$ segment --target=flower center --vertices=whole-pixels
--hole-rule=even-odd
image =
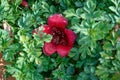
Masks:
[[[61,45],[65,45],[63,46],[67,45],[67,37],[62,29],[54,27],[52,29],[51,35],[53,35],[52,42],[56,45],[60,44]]]

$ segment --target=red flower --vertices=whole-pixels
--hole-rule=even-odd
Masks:
[[[65,28],[66,25],[67,27],[68,22],[66,18],[65,18],[60,14],[55,14],[51,16],[48,18],[48,25],[44,25],[44,27],[43,32],[48,34],[52,35],[53,38],[52,38],[51,42],[47,43],[49,42],[45,42],[44,45],[43,50],[45,54],[50,55],[51,55],[56,52],[62,57],[63,57],[67,56],[73,46],[73,44],[76,38],[76,34],[71,30]],[[33,31],[33,33],[36,33],[36,31]]]
[[[22,6],[27,7],[28,7],[28,2],[26,0],[22,0],[22,4],[21,2]]]

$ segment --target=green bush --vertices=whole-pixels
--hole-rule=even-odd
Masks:
[[[28,6],[26,7],[21,4],[22,0],[1,0],[0,3],[0,51],[3,55],[3,59],[7,61],[8,64],[5,67],[6,71],[5,76],[7,77],[12,75],[17,80],[44,80],[49,78],[51,80],[120,80],[120,0],[28,0]],[[61,57],[57,54],[55,54],[48,56],[44,54],[43,49],[44,42],[49,42],[53,36],[42,33],[42,40],[38,34],[32,34],[32,31],[42,25],[47,24],[47,20],[50,15],[56,14],[57,13],[62,14],[68,20],[68,24],[67,28],[73,30],[77,34],[77,38],[72,49],[67,57]],[[6,30],[4,31],[5,27],[10,28]],[[42,30],[42,28],[39,29]]]

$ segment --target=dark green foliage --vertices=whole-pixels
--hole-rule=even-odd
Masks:
[[[21,4],[21,0],[1,0],[0,3],[0,51],[3,55],[3,59],[5,59],[8,63],[5,67],[7,76],[11,75],[17,79],[15,80],[44,80],[48,78],[52,80],[108,80],[119,80],[120,78],[120,28],[119,30],[120,22],[120,0],[28,0],[29,7],[27,8],[22,6]],[[51,15],[56,13],[59,13],[64,15],[68,20],[68,24],[67,28],[71,29],[77,34],[77,38],[75,43],[73,47],[68,56],[69,57],[62,58],[58,55],[56,53],[51,56],[48,56],[44,54],[42,49],[45,41],[48,42],[50,41],[52,37],[43,33],[42,32],[42,27],[39,28],[40,32],[41,33],[35,34],[33,36],[32,32],[34,29],[45,24],[47,24],[47,18]],[[13,37],[10,37],[8,32],[5,30],[3,30],[3,27],[2,22],[5,21],[9,23],[12,27]],[[39,34],[42,34],[42,38],[40,38]]]

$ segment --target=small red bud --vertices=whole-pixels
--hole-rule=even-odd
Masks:
[[[28,2],[26,0],[22,0],[22,4],[21,2],[22,6],[27,7],[28,7]]]

